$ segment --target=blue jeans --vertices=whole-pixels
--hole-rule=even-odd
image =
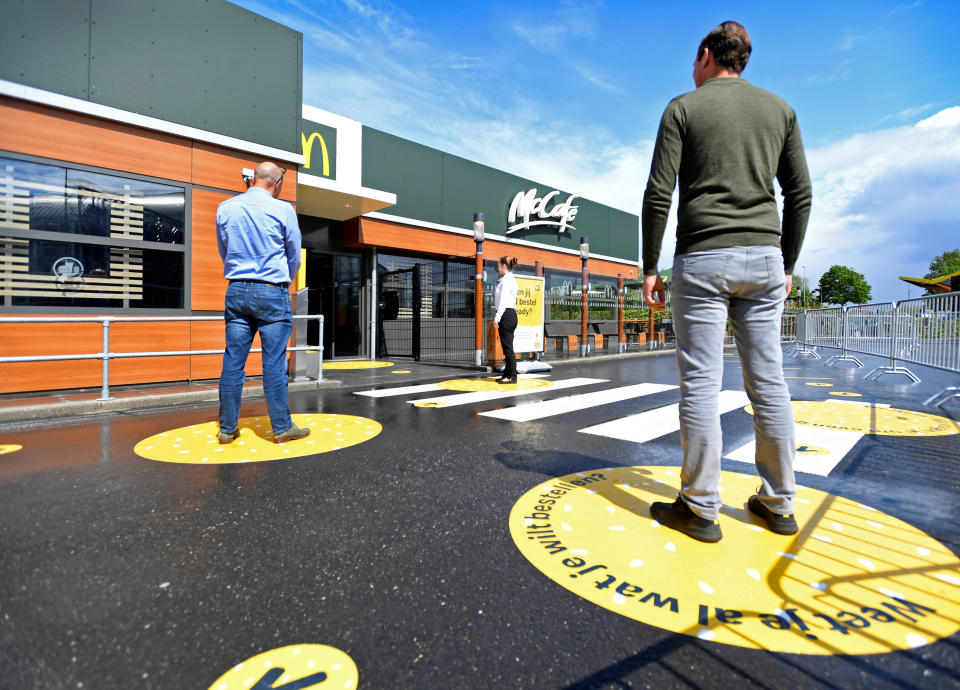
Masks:
[[[246,377],[244,368],[255,333],[260,333],[264,393],[274,435],[281,433],[293,426],[289,410],[286,347],[291,333],[293,320],[288,289],[278,286],[248,282],[231,282],[226,291],[224,316],[226,329],[226,343],[219,385],[219,425],[222,432],[231,433],[237,429],[243,385]]]
[[[780,326],[785,293],[785,278],[781,251],[776,247],[752,246],[699,251],[675,257],[673,266],[672,303],[676,336],[681,399],[679,410],[684,455],[680,494],[693,512],[705,519],[716,520],[722,503],[718,489],[721,466],[722,442],[718,398],[722,386],[724,330],[729,317],[742,366],[745,390],[753,408],[756,443],[755,463],[761,478],[760,501],[778,514],[792,514],[795,491],[793,464],[795,452],[795,430],[791,400],[783,374]]]

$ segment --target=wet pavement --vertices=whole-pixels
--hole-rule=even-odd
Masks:
[[[808,414],[798,481],[819,512],[800,513],[799,539],[774,537],[751,525],[739,494],[729,502],[720,544],[702,545],[650,522],[647,499],[672,500],[681,455],[679,434],[671,428],[670,409],[678,400],[674,359],[665,355],[563,364],[511,392],[487,383],[444,383],[452,379],[483,379],[477,372],[395,362],[392,368],[325,372],[343,387],[291,395],[292,410],[312,422],[316,442],[362,417],[364,437],[271,460],[242,453],[221,464],[207,436],[217,408],[209,404],[0,427],[0,688],[227,688],[232,668],[241,687],[328,687],[319,675],[252,670],[246,660],[277,648],[322,645],[342,650],[357,666],[360,688],[655,688],[706,687],[943,688],[960,686],[960,462],[960,404],[926,409],[922,400],[959,381],[960,377],[918,367],[919,385],[893,375],[871,383],[862,377],[882,360],[854,370],[788,357],[784,364],[795,402],[815,403],[797,414]],[[769,614],[734,616],[736,593],[722,590],[733,561],[766,555],[781,559],[756,576],[785,602]],[[736,357],[728,357],[725,372],[724,456],[748,457],[752,427]],[[820,594],[840,593],[854,568],[885,580],[835,615]],[[756,472],[751,463],[724,459],[725,482],[733,491],[752,490]],[[251,423],[244,448],[267,454],[277,446]],[[538,522],[532,490],[554,495],[557,512]],[[822,572],[799,590],[787,560]],[[853,547],[843,540],[858,527],[861,511],[873,530]],[[552,549],[536,541],[540,521],[556,530]],[[601,535],[586,524],[607,513],[618,519]],[[640,584],[661,583],[652,602],[640,606]],[[246,402],[242,417],[264,415],[263,403]],[[144,458],[162,443],[171,443],[164,461]],[[680,582],[689,576],[699,591],[691,595]],[[664,548],[688,560],[664,560]]]

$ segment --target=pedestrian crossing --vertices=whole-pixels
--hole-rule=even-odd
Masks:
[[[523,401],[491,410],[478,410],[477,416],[509,422],[520,423],[556,418],[583,410],[590,410],[678,390],[674,384],[641,383],[579,392],[530,401]],[[550,386],[524,389],[457,392],[437,383],[358,391],[356,395],[374,398],[408,398],[404,402],[417,407],[436,408],[458,407],[495,401],[503,401],[535,395],[540,399],[558,392],[610,383],[608,379],[573,377],[566,379],[550,379]],[[863,437],[862,433],[796,424],[797,451],[795,470],[826,477]],[[621,416],[575,430],[580,433],[640,444],[647,443],[679,431],[679,403],[661,405],[636,414]],[[720,416],[743,409],[750,401],[742,390],[722,390],[717,398]],[[723,456],[727,459],[753,464],[756,443],[751,439]],[[550,374],[526,374],[521,378],[549,378]],[[609,407],[610,413],[615,414],[616,407]]]
[[[583,394],[536,402],[481,413],[479,415],[518,422],[525,422],[627,400],[677,388],[677,386],[651,383],[642,383]]]
[[[680,430],[679,411],[679,403],[666,406],[581,429],[579,433],[585,433],[639,443],[644,443]],[[718,397],[720,415],[748,405],[749,401],[744,391],[736,391],[722,390]]]
[[[508,398],[538,393],[549,392],[580,386],[607,382],[607,379],[583,378],[568,379],[553,381],[549,388],[538,388],[509,391],[482,391],[461,393],[406,401],[416,406],[427,407],[427,406],[448,407]]]

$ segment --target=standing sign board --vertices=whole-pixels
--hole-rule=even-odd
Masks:
[[[518,290],[516,310],[518,318],[518,324],[514,337],[514,348],[516,353],[542,352],[544,348],[544,339],[545,279],[541,277],[533,277],[517,276]]]

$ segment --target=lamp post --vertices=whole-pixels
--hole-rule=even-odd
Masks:
[[[483,349],[482,345],[483,327],[483,254],[482,247],[484,239],[484,233],[485,223],[484,214],[482,211],[474,214],[473,226],[475,246],[475,364],[478,368],[483,365]]]
[[[586,356],[588,350],[587,339],[588,297],[588,275],[589,241],[587,237],[580,237],[580,253],[582,265],[581,276],[581,322],[580,357]]]
[[[803,272],[803,284],[801,287],[801,306],[802,310],[806,308],[805,295],[807,288],[807,276],[806,272],[805,265],[802,266]]]

